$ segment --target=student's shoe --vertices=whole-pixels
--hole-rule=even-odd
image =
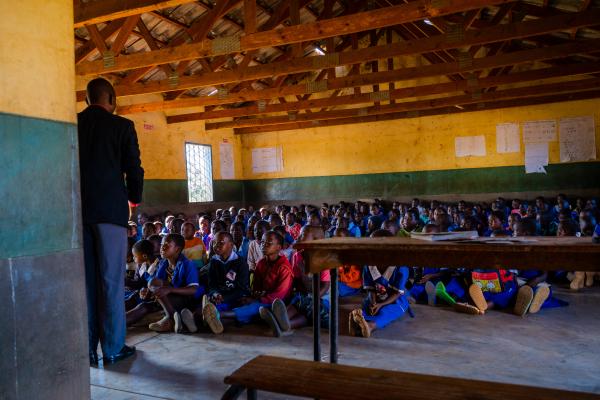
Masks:
[[[166,316],[161,319],[161,320],[149,324],[148,327],[150,330],[161,333],[174,331],[174,329],[175,325],[174,320],[167,316]]]
[[[105,365],[109,364],[113,364],[124,359],[129,357],[135,354],[136,350],[135,346],[130,346],[124,345],[120,352],[114,355],[110,356],[104,356],[103,358],[103,362]]]
[[[195,333],[198,329],[195,320],[194,315],[189,309],[185,308],[181,311],[180,316],[181,320],[183,324],[187,329],[190,333]]]
[[[445,286],[442,281],[439,281],[435,286],[435,292],[437,296],[438,297],[450,305],[452,305],[456,304],[456,300],[449,295],[446,290]]]
[[[367,321],[365,319],[362,312],[362,309],[354,309],[351,314],[355,323],[359,326],[361,334],[361,336],[366,338],[370,337],[371,333],[371,330],[369,326]]]
[[[272,332],[275,337],[282,337],[282,331],[275,317],[272,312],[268,309],[264,307],[259,307],[259,314],[262,320],[266,322],[269,326]]]
[[[224,329],[221,320],[220,322],[220,317],[219,313],[214,304],[208,302],[202,310],[203,319],[208,325],[211,330],[214,334],[219,334],[223,333]]]
[[[585,287],[592,287],[594,283],[594,277],[595,279],[596,272],[585,272]]]
[[[97,352],[95,351],[90,351],[89,354],[90,366],[93,367],[98,367],[99,362],[99,358]]]
[[[348,321],[349,335],[352,336],[360,336],[361,334],[360,326],[354,321],[353,314],[351,311],[349,314],[349,323]]]
[[[173,316],[174,324],[174,333],[181,333],[183,330],[183,325],[181,317],[182,316],[178,313],[180,312],[175,312]]]
[[[550,294],[550,288],[547,286],[539,286],[535,292],[529,309],[529,313],[538,313],[541,308],[543,304],[548,298]]]
[[[436,304],[436,290],[435,286],[431,281],[427,281],[425,285],[425,289],[427,296],[428,305],[431,306],[435,306]]]
[[[272,304],[271,311],[280,327],[282,331],[286,331],[286,332],[291,330],[291,326],[285,303],[279,299],[275,299]]]
[[[584,288],[585,274],[586,273],[581,271],[578,271],[574,272],[574,277],[571,282],[569,287],[573,290],[578,290]]]
[[[461,303],[458,302],[454,303],[453,308],[456,312],[468,314],[473,315],[483,315],[485,311],[482,311],[476,307],[467,303]]]
[[[209,302],[208,294],[207,296],[206,294],[202,296],[201,305],[201,306],[200,310],[204,310],[205,307]],[[207,326],[207,323],[203,318],[202,322],[204,326]]]
[[[480,286],[476,284],[472,284],[469,288],[469,294],[473,302],[478,309],[482,311],[486,311],[488,307],[487,302],[485,298],[482,290]]]
[[[534,296],[532,287],[525,285],[519,288],[515,304],[513,311],[514,314],[522,317],[526,314],[529,309],[532,302]]]

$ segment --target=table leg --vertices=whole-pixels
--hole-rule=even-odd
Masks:
[[[339,327],[338,320],[338,272],[337,268],[330,269],[330,309],[329,316],[330,350],[330,363],[337,363],[338,357],[337,343]]]
[[[313,338],[314,342],[313,346],[314,352],[314,361],[320,362],[321,358],[320,337],[320,295],[319,297],[320,289],[320,275],[320,273],[313,274],[312,288],[313,298]]]

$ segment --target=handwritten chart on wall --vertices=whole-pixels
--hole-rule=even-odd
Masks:
[[[258,148],[252,148],[252,171],[254,174],[261,173],[267,173],[283,171],[283,155],[281,146],[276,147]]]
[[[234,179],[234,168],[233,147],[231,143],[227,143],[223,142],[225,143],[220,143],[219,151],[220,161],[220,167],[221,179]]]
[[[565,162],[586,161],[596,159],[595,128],[594,120],[593,116],[582,116],[584,117],[566,118],[561,119],[559,127],[560,133],[560,161]]]
[[[557,141],[557,124],[555,120],[541,120],[537,121],[531,121],[523,122],[523,139],[524,143],[541,143],[553,141]]]
[[[485,156],[486,154],[485,136],[481,135],[482,136],[464,136],[455,138],[455,153],[456,157],[477,156]]]
[[[497,153],[516,153],[520,152],[520,144],[519,123],[503,123],[501,124],[497,124],[496,129],[496,137]]]

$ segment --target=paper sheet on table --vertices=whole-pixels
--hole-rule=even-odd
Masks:
[[[595,126],[593,116],[582,116],[584,117],[567,118],[561,119],[559,123],[560,159],[561,162],[587,161],[596,159]]]
[[[497,124],[496,129],[496,137],[497,153],[509,153],[520,152],[520,144],[519,123],[504,123],[502,124]]]
[[[220,169],[221,179],[234,179],[234,168],[233,147],[231,143],[220,143],[219,151],[220,161]]]
[[[555,120],[542,120],[538,121],[529,121],[523,123],[523,143],[537,143],[553,141],[557,141],[557,124]]]
[[[254,174],[259,173],[266,173],[282,171],[283,169],[283,155],[281,146],[276,147],[260,148],[252,148],[252,171]]]
[[[464,136],[460,137],[455,137],[455,153],[456,157],[477,156],[486,156],[485,137],[483,136]]]
[[[525,167],[526,173],[546,173],[544,166],[548,166],[548,142],[542,143],[525,143]]]

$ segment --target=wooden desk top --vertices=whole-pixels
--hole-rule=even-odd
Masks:
[[[382,267],[393,265],[444,267],[455,268],[496,268],[515,269],[600,271],[600,244],[593,244],[590,237],[581,238],[571,237],[528,237],[532,242],[506,244],[465,241],[426,241],[408,238],[384,237],[380,238],[335,238],[318,240],[296,244],[294,248],[306,250],[307,272],[317,272],[343,265],[376,265]]]

